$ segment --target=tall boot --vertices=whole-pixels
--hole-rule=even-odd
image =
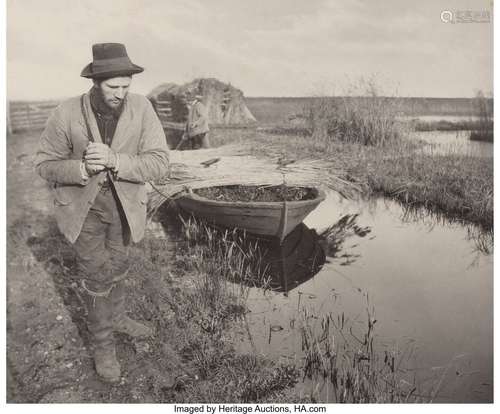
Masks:
[[[124,333],[132,337],[138,338],[141,337],[151,337],[154,333],[152,329],[145,325],[128,317],[125,310],[126,293],[125,282],[122,280],[115,283],[110,295],[113,306],[113,326],[115,332]]]
[[[112,321],[113,313],[112,308],[113,304],[110,298],[110,293],[112,286],[105,289],[95,289],[95,287],[89,288],[84,280],[82,285],[88,312],[87,321],[88,329],[91,335],[91,340],[93,347],[93,351],[95,367],[98,374],[104,381],[114,383],[120,381],[121,371],[120,365],[117,359],[113,334],[113,325]]]

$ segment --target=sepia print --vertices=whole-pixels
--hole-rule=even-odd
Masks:
[[[254,411],[287,412],[323,412],[333,403],[493,403],[493,2],[457,0],[420,1],[278,0],[233,1],[227,0],[77,0],[7,0],[6,117],[7,231],[7,403],[138,403],[175,404],[174,411],[237,412],[255,403]]]

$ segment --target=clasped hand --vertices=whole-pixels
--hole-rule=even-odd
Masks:
[[[114,151],[108,146],[102,143],[90,143],[87,147],[86,152],[84,157],[85,167],[88,173],[92,175],[96,174],[101,171],[107,168],[110,169],[114,168],[116,165],[116,155]]]

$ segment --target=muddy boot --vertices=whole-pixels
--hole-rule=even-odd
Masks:
[[[125,285],[124,281],[115,282],[115,285],[111,292],[110,296],[113,304],[113,324],[115,332],[123,333],[135,338],[153,337],[154,332],[151,328],[143,324],[128,317],[125,311],[125,301],[126,297],[125,292]]]
[[[91,335],[91,340],[94,350],[94,356],[95,368],[101,379],[107,382],[114,383],[120,381],[121,371],[120,365],[116,357],[115,345],[113,336],[112,311],[112,302],[109,297],[111,288],[101,289],[89,288],[85,282],[83,282],[84,297],[86,302],[88,312],[87,321],[88,329]]]

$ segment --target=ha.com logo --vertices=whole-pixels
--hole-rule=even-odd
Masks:
[[[453,24],[462,23],[491,23],[491,16],[490,11],[486,10],[452,10],[442,10],[440,16],[441,21],[444,23],[449,23]]]

